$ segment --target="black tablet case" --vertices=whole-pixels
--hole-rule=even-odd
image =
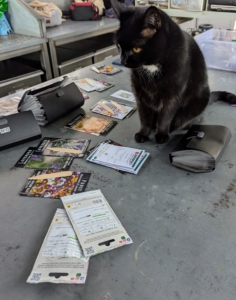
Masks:
[[[22,143],[28,141],[39,138],[42,136],[40,127],[34,117],[33,113],[30,111],[25,111],[27,112],[18,113],[6,116],[0,118],[0,150],[2,150]]]
[[[214,161],[214,168],[213,166],[212,171],[214,170],[226,148],[232,136],[230,130],[226,126],[218,125],[214,125],[194,124],[188,131],[179,142],[169,155],[170,162],[173,163],[172,159],[175,152],[179,151],[194,150],[201,152],[201,151],[209,154],[209,155]],[[197,134],[199,132],[204,134],[202,138],[197,138]]]

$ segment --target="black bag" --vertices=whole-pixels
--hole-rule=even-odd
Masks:
[[[45,126],[49,124],[63,116],[73,110],[80,107],[84,105],[84,100],[83,96],[78,88],[74,82],[72,82],[66,85],[68,78],[64,76],[64,80],[43,87],[38,89],[30,90],[26,91],[18,105],[18,111],[20,112],[30,110],[32,111],[37,121],[40,126]]]
[[[80,3],[74,2],[73,1],[69,9],[69,14],[71,19],[77,21],[97,20],[101,20],[101,16],[99,16],[99,10],[97,6],[96,6],[91,2],[78,2]]]

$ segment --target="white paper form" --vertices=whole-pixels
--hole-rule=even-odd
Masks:
[[[95,191],[86,192],[66,197],[62,197],[61,199],[73,226],[85,255],[87,257],[111,250],[118,247],[132,243],[132,241],[128,234],[118,219],[103,195],[99,189]]]
[[[134,169],[139,161],[139,160],[145,152],[144,150],[137,149],[107,144],[105,144],[100,145],[96,152],[90,155],[89,160],[94,161],[96,160],[99,163],[101,163],[105,165],[118,166],[119,166],[130,169]]]

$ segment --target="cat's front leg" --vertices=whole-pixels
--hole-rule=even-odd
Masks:
[[[161,144],[166,143],[169,139],[170,126],[173,115],[172,117],[173,112],[170,113],[170,112],[166,107],[165,110],[163,108],[162,110],[158,115],[158,117],[156,127],[155,137],[156,143]]]
[[[149,140],[149,136],[151,132],[153,123],[154,114],[153,110],[152,110],[145,105],[141,104],[138,100],[137,103],[137,105],[140,119],[141,125],[139,132],[137,132],[134,136],[135,141],[138,143],[142,143],[148,140]]]

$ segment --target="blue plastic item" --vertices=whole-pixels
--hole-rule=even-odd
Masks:
[[[0,13],[2,14],[0,17],[0,35],[6,35],[14,33],[14,32],[11,27],[4,13]]]

